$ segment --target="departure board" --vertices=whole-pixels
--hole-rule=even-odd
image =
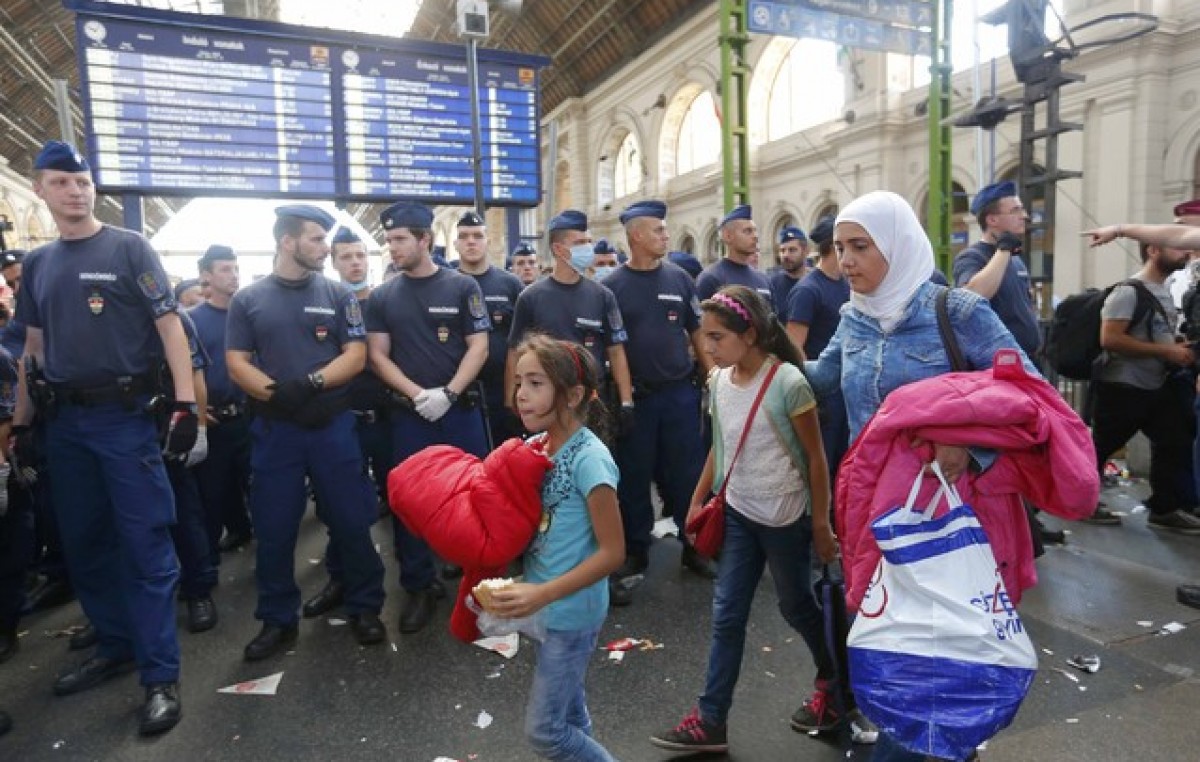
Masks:
[[[158,11],[93,14],[95,3],[67,3],[84,7],[77,18],[81,80],[88,125],[88,145],[99,191],[169,195],[227,195],[389,201],[401,198],[446,205],[471,205],[474,199],[471,99],[465,48],[210,16]],[[536,206],[541,196],[538,68],[548,62],[543,58],[480,50],[478,65],[481,159],[485,203],[498,206]]]

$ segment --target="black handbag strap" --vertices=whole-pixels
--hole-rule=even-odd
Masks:
[[[949,314],[948,305],[949,288],[943,288],[937,296],[936,305],[937,320],[940,334],[952,371],[968,371],[972,369],[962,352],[952,325]]]

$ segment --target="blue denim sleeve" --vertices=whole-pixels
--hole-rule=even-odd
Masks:
[[[1019,353],[1026,372],[1041,379],[1042,374],[1020,347],[1011,333],[994,312],[987,300],[971,293],[972,298],[962,303],[961,313],[954,316],[954,324],[959,332],[958,336],[972,368],[982,369],[992,367],[994,355],[1000,349],[1014,349]]]
[[[818,401],[838,391],[841,385],[842,367],[842,333],[846,323],[843,319],[829,343],[816,360],[807,360],[804,365],[804,373]]]

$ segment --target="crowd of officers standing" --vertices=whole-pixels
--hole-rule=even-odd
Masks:
[[[145,690],[138,731],[147,735],[169,731],[181,718],[176,598],[186,602],[188,630],[199,634],[219,624],[213,589],[221,553],[254,543],[260,631],[243,649],[246,661],[269,659],[297,641],[300,619],[342,608],[360,645],[384,643],[385,572],[369,531],[386,511],[385,476],[396,463],[430,445],[449,444],[480,456],[523,431],[512,407],[512,347],[533,330],[582,345],[604,370],[611,429],[604,434],[618,461],[627,562],[610,579],[612,605],[630,605],[648,567],[657,492],[664,516],[674,520],[684,569],[712,580],[716,567],[684,541],[682,527],[708,445],[701,396],[710,361],[699,348],[700,301],[727,284],[743,284],[766,295],[810,357],[819,353],[848,294],[831,252],[832,218],[823,219],[811,233],[820,258],[807,274],[808,235],[793,226],[780,233],[780,268],[770,278],[756,268],[760,242],[749,205],[730,210],[720,225],[727,256],[702,272],[694,257],[670,251],[666,204],[648,199],[621,212],[629,256],[605,240],[593,241],[585,213],[566,209],[549,220],[546,266],[527,242],[514,247],[506,270],[490,265],[485,220],[469,211],[456,224],[456,268],[435,260],[431,210],[401,201],[380,213],[393,276],[372,289],[366,244],[319,207],[297,204],[277,207],[273,233],[277,250],[271,275],[241,287],[236,251],[213,244],[198,261],[198,280],[173,288],[146,238],[100,222],[94,215],[95,191],[88,161],[68,144],[51,141],[35,161],[33,187],[54,218],[61,238],[28,254],[6,253],[0,271],[17,296],[15,315],[0,337],[0,476],[8,479],[0,506],[0,662],[17,651],[16,622],[29,605],[29,578],[71,586],[89,621],[70,644],[91,654],[55,680],[55,694],[73,694],[135,670]],[[429,624],[445,591],[441,578],[456,573],[392,515],[393,547],[404,597],[396,628],[413,634]],[[294,575],[297,535],[310,498],[329,535],[325,559],[329,582],[304,601]],[[340,280],[322,275],[329,259]]]

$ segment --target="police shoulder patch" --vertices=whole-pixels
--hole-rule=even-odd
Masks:
[[[479,292],[476,291],[470,295],[468,304],[470,315],[477,319],[485,317],[486,314],[482,298]]]
[[[154,300],[162,299],[166,293],[165,285],[160,282],[160,280],[154,272],[147,271],[140,274],[137,278],[138,285],[143,294],[147,299]]]
[[[361,306],[357,299],[351,299],[346,306],[345,311],[346,319],[349,326],[356,327],[363,323],[363,318]]]

